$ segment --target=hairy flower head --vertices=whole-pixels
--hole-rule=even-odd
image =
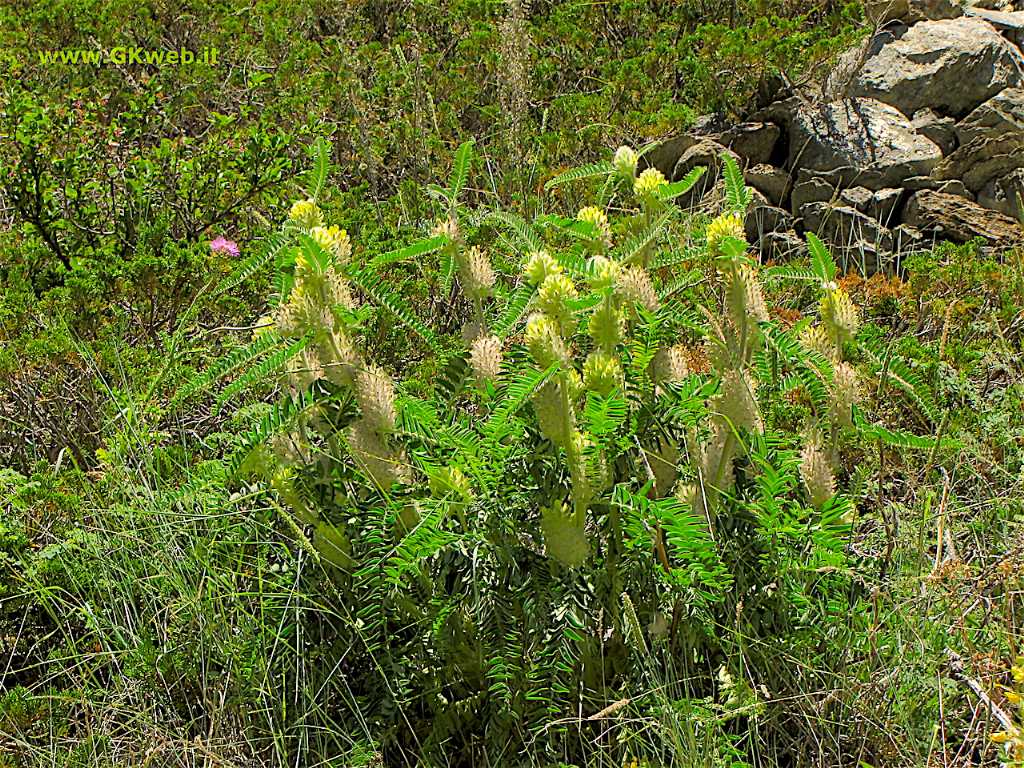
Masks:
[[[459,271],[463,286],[468,297],[474,300],[480,300],[489,296],[496,280],[494,271],[486,254],[477,246],[472,246],[460,261],[459,266]]]
[[[588,206],[581,209],[577,214],[577,220],[593,225],[597,232],[597,239],[606,246],[610,246],[611,242],[611,231],[608,217],[602,209],[596,206]]]
[[[403,452],[392,448],[378,432],[372,424],[367,423],[365,419],[360,419],[353,424],[348,433],[348,442],[352,455],[360,469],[379,486],[386,489],[395,484],[408,484],[411,480],[411,470],[407,459]]]
[[[754,268],[747,264],[739,264],[729,271],[726,288],[727,300],[733,323],[738,327],[768,321],[768,312],[760,282]]]
[[[502,342],[496,335],[480,335],[470,345],[470,365],[475,383],[481,387],[488,382],[495,382],[499,379],[502,360]]]
[[[833,378],[831,390],[831,415],[836,424],[846,427],[852,426],[852,408],[858,399],[859,391],[859,384],[856,370],[850,364],[843,362],[837,362],[833,369]]]
[[[745,230],[742,217],[737,213],[722,213],[712,220],[707,228],[706,235],[708,249],[713,256],[722,256],[722,243],[728,238],[733,238],[745,241]]]
[[[622,386],[623,374],[622,368],[617,358],[604,352],[597,351],[590,354],[583,365],[583,382],[586,389],[606,397],[615,389]]]
[[[289,219],[308,229],[323,225],[323,221],[321,212],[315,202],[311,199],[305,199],[294,202],[289,211]]]
[[[617,279],[617,285],[619,292],[626,300],[640,305],[653,312],[658,309],[659,301],[650,277],[646,270],[642,267],[637,265],[628,268],[620,272]]]
[[[847,342],[852,340],[856,334],[859,324],[858,311],[849,296],[842,288],[835,288],[827,292],[821,303],[821,317],[826,329],[837,347],[837,352]]]
[[[563,270],[560,264],[545,250],[540,250],[530,254],[526,264],[525,271],[529,282],[535,286],[540,285],[551,275],[561,274]]]
[[[825,453],[820,444],[820,436],[812,435],[808,438],[801,454],[800,475],[808,494],[808,498],[812,506],[819,509],[830,499],[835,495],[835,482],[831,467]]]
[[[567,302],[576,300],[579,296],[571,279],[563,274],[549,274],[541,284],[538,294],[538,304],[542,311],[555,318],[559,318],[567,312]]]
[[[366,424],[384,435],[394,428],[397,415],[395,404],[394,385],[389,375],[379,367],[372,366],[359,370],[356,375],[353,387],[356,400]]]
[[[589,554],[589,544],[586,537],[584,516],[572,511],[566,503],[556,502],[541,509],[541,529],[547,554],[567,566],[578,567],[584,564]]]
[[[746,373],[733,369],[726,372],[722,377],[720,390],[716,398],[716,406],[719,413],[727,419],[736,429],[743,428],[758,432],[763,430],[763,425],[756,401],[756,383]]]
[[[590,261],[589,267],[590,277],[589,281],[591,286],[594,290],[602,290],[606,288],[611,287],[615,284],[616,278],[620,270],[620,266],[618,262],[605,256],[598,255],[593,257]]]
[[[345,263],[349,260],[352,250],[351,241],[347,231],[336,226],[314,226],[310,231],[310,235],[317,243],[322,248],[333,256],[339,263]]]
[[[545,369],[557,361],[565,363],[568,358],[568,353],[563,340],[560,334],[557,322],[547,315],[542,313],[535,313],[528,319],[524,336],[524,341],[532,356],[539,366]]]
[[[628,178],[631,179],[635,176],[637,167],[638,159],[637,153],[631,148],[627,146],[620,146],[616,151],[612,160],[612,164],[619,173]]]
[[[686,349],[683,345],[679,344],[668,347],[663,347],[658,350],[650,364],[651,378],[656,384],[681,382],[689,376]]]
[[[592,339],[604,351],[610,353],[623,337],[625,326],[625,320],[623,312],[608,301],[603,301],[594,311],[589,318],[588,329]]]
[[[801,345],[808,350],[822,355],[827,359],[832,359],[835,354],[835,347],[829,337],[828,333],[824,327],[819,325],[813,326],[808,325],[803,328],[800,333],[798,338]]]
[[[453,465],[437,469],[429,478],[429,489],[433,497],[438,499],[449,498],[453,495],[467,502],[472,501],[474,496],[469,479],[458,466]]]
[[[646,168],[636,179],[633,186],[634,194],[640,198],[648,198],[654,196],[660,188],[666,186],[668,182],[660,170],[656,168]]]

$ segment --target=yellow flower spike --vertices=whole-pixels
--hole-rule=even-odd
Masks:
[[[1024,666],[1016,665],[1011,667],[1011,673],[1015,682],[1018,683],[1024,683]]]
[[[1019,705],[1024,699],[1021,695],[1014,691],[1007,689],[1003,691],[1005,698],[1012,704]]]
[[[315,202],[311,199],[307,199],[297,201],[291,206],[288,218],[310,229],[314,227],[321,226],[323,222],[321,213]]]
[[[554,275],[561,274],[563,270],[560,264],[545,250],[541,250],[532,253],[527,261],[525,269],[526,275],[530,283],[536,286],[542,284],[549,276]]]
[[[615,153],[612,162],[617,171],[630,179],[634,177],[636,171],[638,159],[637,153],[631,148],[627,146],[620,146]]]
[[[1007,743],[1013,738],[1012,734],[1006,731],[999,731],[991,734],[989,738],[993,743],[1000,744]]]
[[[745,229],[743,221],[740,215],[736,213],[723,213],[712,220],[707,229],[706,234],[707,246],[712,255],[721,256],[721,246],[727,237],[745,241]]]
[[[655,168],[646,168],[634,182],[634,194],[640,198],[648,198],[654,196],[658,189],[669,184],[661,171]]]

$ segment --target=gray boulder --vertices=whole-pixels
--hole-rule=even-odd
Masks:
[[[940,149],[944,156],[955,150],[958,142],[956,131],[956,121],[951,117],[939,115],[930,109],[926,108],[914,113],[911,122],[916,131],[933,141]]]
[[[965,15],[981,19],[989,23],[1005,37],[1019,47],[1024,39],[1024,12],[1015,12],[999,9],[985,9],[977,7],[965,9]]]
[[[897,109],[876,99],[866,98],[852,98],[817,105],[802,103],[790,112],[788,123],[790,140],[789,167],[831,173],[835,183],[842,186],[857,184],[874,189],[893,187],[909,176],[928,175],[942,157],[939,147],[929,139],[917,133],[909,119]]]
[[[867,18],[876,23],[884,23],[894,20],[904,21],[910,23],[927,20],[949,19],[958,17],[963,14],[963,9],[952,0],[866,0],[864,5]]]
[[[754,165],[768,163],[781,133],[779,126],[769,122],[752,121],[739,124],[721,133],[717,138],[718,142],[730,149],[749,164]]]
[[[777,206],[773,206],[761,193],[754,191],[752,202],[747,211],[745,218],[745,233],[748,240],[753,243],[759,243],[766,234],[793,229],[793,216],[787,211]]]
[[[977,200],[978,204],[1017,219],[1024,213],[1021,202],[1024,198],[1024,168],[1019,168],[1006,175],[992,180],[978,193]]]
[[[875,220],[859,212],[853,207],[822,202],[806,204],[801,210],[804,228],[815,233],[831,247],[843,267],[855,266],[868,275],[877,271],[884,262],[884,254],[892,252],[893,240],[891,231]]]
[[[687,194],[678,198],[678,203],[684,207],[691,207],[701,200],[705,194],[714,188],[721,175],[722,154],[729,154],[742,166],[742,161],[738,156],[719,143],[709,138],[702,138],[683,152],[676,164],[670,177],[674,181],[680,180],[694,168],[700,166],[706,169],[703,175]]]
[[[850,206],[873,219],[877,220],[886,227],[895,222],[896,214],[903,196],[903,189],[893,188],[874,191],[863,187],[850,187],[839,192],[839,202]]]
[[[792,180],[789,174],[784,170],[765,164],[759,164],[744,170],[744,177],[745,183],[764,195],[769,203],[774,206],[783,206],[790,191]]]
[[[956,127],[956,135],[960,145],[966,145],[979,139],[996,139],[1007,133],[1015,133],[1024,136],[1024,88],[1007,88],[980,105],[963,119]]]
[[[954,116],[962,116],[1003,89],[1024,83],[1024,57],[1016,47],[998,33],[990,23],[976,17],[962,17],[955,19],[922,22],[913,26],[901,37],[885,45],[874,55],[868,58],[850,86],[848,95],[876,98],[897,108],[905,114],[912,114],[923,108],[930,108]]]
[[[835,188],[824,179],[801,171],[798,176],[797,181],[791,195],[791,209],[794,215],[799,215],[801,210],[806,203],[831,201],[835,196]]]
[[[925,233],[958,242],[965,242],[980,237],[993,244],[1004,247],[1021,242],[1023,233],[1017,221],[1005,215],[959,197],[929,190],[920,190],[911,196],[904,209],[903,222]]]

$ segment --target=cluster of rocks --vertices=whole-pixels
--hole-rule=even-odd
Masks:
[[[756,198],[747,216],[747,236],[770,258],[782,258],[803,247],[802,231],[815,231],[845,263],[871,273],[892,263],[891,255],[931,246],[937,239],[963,242],[979,237],[1000,248],[1022,241],[1021,206],[1024,189],[1024,53],[1024,12],[958,6],[951,0],[885,0],[868,3],[868,11],[880,22],[879,30],[862,46],[845,53],[817,94],[790,92],[738,124],[726,125],[714,117],[702,118],[690,132],[667,141],[650,153],[646,161],[676,181],[697,165],[709,170],[683,203],[697,206],[720,187],[720,155],[730,152],[741,165]]]

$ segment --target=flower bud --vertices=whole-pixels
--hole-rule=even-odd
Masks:
[[[303,199],[295,202],[291,207],[289,213],[289,219],[308,229],[311,229],[322,225],[323,221],[321,212],[314,201],[310,199]]]
[[[737,213],[722,213],[710,222],[707,228],[706,237],[708,250],[714,257],[723,255],[721,250],[722,244],[727,238],[733,238],[745,241],[745,229],[742,217]]]
[[[820,440],[817,436],[813,436],[808,439],[801,454],[800,475],[808,494],[808,498],[812,506],[819,509],[830,499],[835,495],[835,483],[832,471],[826,456],[820,445]]]
[[[551,275],[561,274],[563,270],[560,264],[545,250],[541,250],[532,253],[529,258],[526,264],[525,271],[529,282],[535,286],[540,285]]]
[[[635,195],[639,198],[644,199],[653,197],[659,189],[669,184],[661,171],[656,168],[646,168],[635,181],[633,187]]]
[[[489,382],[495,382],[499,379],[502,360],[502,342],[498,337],[491,335],[483,335],[474,340],[470,348],[470,364],[475,383],[480,387]]]
[[[637,153],[631,148],[627,146],[620,146],[616,151],[612,160],[612,164],[619,173],[627,178],[631,179],[635,176],[637,167],[638,159]]]
[[[623,373],[620,363],[614,356],[598,351],[590,354],[584,363],[583,372],[583,380],[585,388],[606,398],[613,390],[622,386],[623,380]]]

